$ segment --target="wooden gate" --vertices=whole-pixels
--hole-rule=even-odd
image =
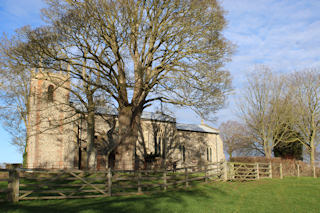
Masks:
[[[109,187],[106,184],[107,176],[107,172],[97,172],[93,173],[81,171],[47,171],[25,170],[20,172],[19,195],[19,200],[49,199],[83,198],[102,197],[108,196],[107,192]]]
[[[272,167],[270,163],[249,163],[233,162],[229,162],[228,165],[228,179],[231,180],[251,180],[263,178],[272,178]]]

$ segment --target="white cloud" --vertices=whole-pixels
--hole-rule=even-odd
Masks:
[[[230,24],[225,33],[226,37],[233,42],[238,45],[237,53],[232,57],[233,61],[226,66],[231,72],[234,78],[234,85],[236,89],[242,88],[246,81],[246,75],[255,64],[266,64],[278,72],[289,72],[311,67],[320,67],[320,12],[320,1],[278,0],[243,0],[239,1],[235,0],[226,0],[222,1],[223,8],[228,11],[226,18]],[[235,106],[235,102],[238,98],[237,93],[230,98],[230,103],[229,107],[218,114],[220,122],[225,120],[226,114],[230,113]]]

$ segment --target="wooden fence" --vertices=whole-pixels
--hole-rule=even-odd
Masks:
[[[265,178],[272,178],[272,172],[273,168],[271,163],[250,163],[232,162],[228,162],[228,175],[227,179],[230,180],[253,180]]]
[[[107,169],[107,171],[92,171],[70,170],[57,170],[23,169],[16,168],[10,169],[3,169],[1,173],[8,173],[8,178],[0,181],[9,183],[7,188],[0,191],[2,201],[6,200],[10,202],[17,202],[20,200],[50,199],[86,198],[114,196],[136,194],[158,191],[164,191],[170,189],[181,187],[188,187],[198,182],[207,182],[210,180],[220,180],[224,175],[224,163],[215,163],[202,166],[193,166],[174,169],[176,170],[148,170],[124,171]]]
[[[160,191],[164,191],[181,187],[188,187],[196,183],[217,180],[221,180],[225,181],[230,180],[241,181],[256,180],[264,178],[283,178],[282,163],[251,163],[229,162],[218,162],[200,166],[192,166],[170,170],[150,170],[122,171],[118,170],[96,171],[68,170],[22,169],[20,168],[0,169],[0,197],[0,201],[18,202],[20,200],[51,199],[86,198],[114,196],[136,194]],[[298,166],[297,176],[300,176],[300,167]],[[316,177],[315,172],[313,168],[313,176]]]
[[[6,201],[11,187],[10,187],[8,183],[9,182],[8,175],[9,177],[8,170],[4,169],[1,169],[0,167],[0,184],[3,183],[5,184],[1,185],[0,186],[0,202],[2,202]],[[6,183],[7,187],[5,185]]]

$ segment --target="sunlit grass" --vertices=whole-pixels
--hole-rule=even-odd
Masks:
[[[214,182],[207,184],[199,184],[188,189],[183,189],[175,191],[160,192],[148,195],[91,199],[57,200],[22,201],[15,205],[11,204],[0,204],[0,212],[79,212],[167,212],[181,212],[185,213],[190,212],[270,212],[320,212],[320,179],[306,178],[286,178],[282,180],[276,179],[245,182]]]

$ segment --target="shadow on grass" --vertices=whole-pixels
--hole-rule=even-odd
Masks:
[[[90,199],[57,200],[50,200],[22,201],[15,205],[6,203],[4,204],[0,204],[0,209],[5,210],[5,212],[46,212],[44,213],[53,212],[113,212],[117,213],[126,212],[174,212],[186,210],[192,205],[196,203],[201,206],[200,201],[205,199],[209,199],[213,200],[212,193],[223,196],[227,194],[225,192],[211,185],[202,185],[202,186],[185,190],[183,189],[175,191],[162,192],[154,193],[149,195],[118,197],[114,197]]]

